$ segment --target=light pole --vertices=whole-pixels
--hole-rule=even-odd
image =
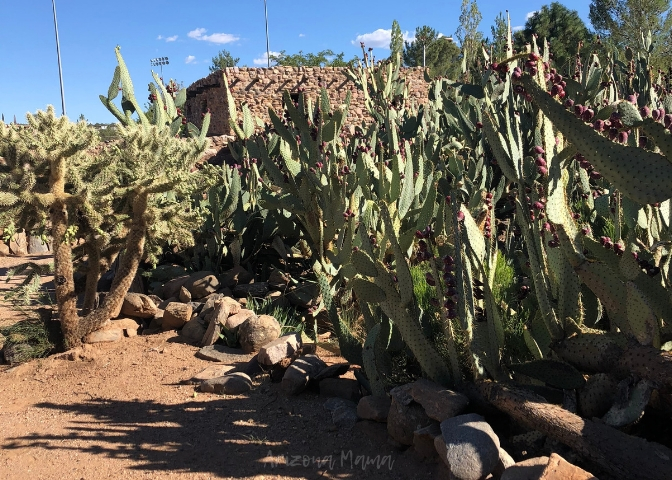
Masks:
[[[150,62],[151,66],[160,66],[161,79],[163,82],[162,67],[164,65],[168,65],[169,63],[168,57],[157,57],[159,58],[150,59]]]
[[[62,107],[62,115],[65,116],[66,115],[66,111],[64,95],[64,88],[63,81],[61,60],[60,51],[60,45],[58,32],[56,11],[55,0],[52,0],[52,4],[53,16],[55,32],[56,45],[57,55],[59,74],[60,87]]]
[[[267,67],[270,68],[270,48],[269,37],[268,22],[267,1],[268,0],[264,0],[265,19],[266,31],[266,36],[267,58]]]

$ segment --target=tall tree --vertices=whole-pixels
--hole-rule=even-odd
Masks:
[[[439,37],[439,33],[427,25],[422,27],[417,27],[415,31],[415,36],[413,41],[404,43],[403,62],[405,66],[412,67],[423,66],[423,46],[426,62],[426,66],[429,67],[431,76],[444,76],[455,79],[460,71],[460,50],[454,43],[445,37]]]
[[[488,38],[484,39],[493,61],[500,61],[504,59],[508,56],[506,50],[508,31],[508,24],[506,19],[502,13],[500,12],[494,21],[494,23],[491,27],[491,31],[492,39]]]
[[[460,24],[453,36],[458,40],[461,49],[463,57],[466,61],[467,70],[464,77],[464,81],[468,81],[471,75],[470,72],[476,62],[479,51],[483,39],[482,34],[477,30],[482,19],[482,16],[475,0],[462,0],[461,13],[459,20]]]
[[[576,10],[570,10],[558,2],[553,2],[549,5],[544,5],[528,19],[523,30],[518,31],[514,36],[515,49],[523,52],[525,43],[531,43],[533,39],[533,33],[537,35],[538,46],[542,46],[544,37],[549,42],[553,60],[556,68],[563,73],[573,73],[572,68],[580,43],[587,44],[592,40],[592,35]]]
[[[403,54],[404,44],[403,35],[399,23],[394,19],[392,26],[391,32],[390,49],[390,58],[395,59],[397,55]]]
[[[650,30],[656,45],[652,57],[652,62],[659,67],[669,67],[672,63],[672,39],[670,35],[672,28],[672,12],[669,0],[592,0],[589,7],[589,18],[597,33],[603,36],[606,41],[621,52],[627,45],[637,50],[641,43],[641,34],[647,35]]]
[[[315,54],[311,53],[304,54],[302,50],[295,54],[287,54],[284,49],[277,55],[271,54],[270,58],[276,65],[287,66],[327,66],[338,67],[353,66],[357,61],[357,56],[349,61],[345,61],[343,52],[336,54],[328,48]]]
[[[212,64],[209,68],[211,73],[218,71],[227,67],[233,67],[237,65],[241,58],[233,58],[230,52],[226,50],[221,50],[216,57],[212,57]]]

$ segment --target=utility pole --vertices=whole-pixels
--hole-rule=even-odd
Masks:
[[[52,0],[52,4],[54,25],[55,31],[56,45],[58,64],[59,73],[60,87],[62,106],[62,115],[65,116],[66,115],[66,111],[64,95],[64,88],[63,81],[61,60],[60,51],[60,45],[58,32],[56,11],[55,0]]]

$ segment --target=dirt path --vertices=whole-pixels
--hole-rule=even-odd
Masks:
[[[359,478],[422,479],[447,478],[447,472],[441,464],[421,462],[411,451],[401,452],[386,444],[386,425],[360,421],[352,431],[336,429],[323,406],[325,399],[311,392],[287,399],[266,376],[256,378],[254,389],[247,395],[229,396],[195,393],[195,386],[180,384],[212,363],[195,358],[196,347],[178,342],[175,331],[157,335],[126,338],[119,343],[94,345],[86,360],[72,361],[52,358],[34,361],[14,368],[0,366],[0,474],[3,479],[128,479],[163,478],[206,479],[210,478],[251,479],[354,479]],[[0,304],[0,325],[12,324],[18,316]],[[0,290],[5,288],[3,269],[17,259],[0,258]],[[317,351],[329,363],[343,360],[326,351]]]

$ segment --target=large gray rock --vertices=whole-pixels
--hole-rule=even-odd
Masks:
[[[40,237],[34,236],[28,236],[27,250],[28,254],[33,255],[37,255],[46,254],[50,252],[50,247],[48,243],[44,243]]]
[[[185,284],[190,277],[188,275],[184,275],[173,279],[169,281],[152,293],[164,299],[174,298],[178,299],[181,287]]]
[[[203,381],[210,380],[223,376],[235,369],[235,367],[231,365],[214,364],[207,367],[189,379],[183,381],[180,383],[187,384],[191,384],[200,385]]]
[[[361,419],[370,420],[383,423],[387,421],[391,404],[391,398],[387,396],[376,396],[370,395],[361,398],[357,406],[357,411],[358,415]]]
[[[229,270],[222,275],[222,283],[224,287],[233,288],[237,285],[242,284],[246,284],[250,282],[255,278],[251,273],[249,273],[244,267],[238,266]]]
[[[225,326],[227,329],[231,330],[235,329],[241,325],[245,321],[249,318],[256,316],[252,310],[241,308],[239,312],[231,315],[227,318]]]
[[[415,431],[431,424],[432,420],[426,413],[422,406],[418,403],[414,402],[410,394],[410,384],[396,387],[389,392],[392,400],[387,419],[387,428],[389,436],[395,441],[403,445],[412,445]]]
[[[354,402],[340,398],[332,397],[324,403],[324,408],[330,411],[332,415],[332,421],[335,426],[344,429],[352,429],[359,419],[356,410],[356,405]]]
[[[172,302],[166,306],[163,316],[162,324],[162,328],[164,331],[181,328],[191,319],[192,313],[192,308],[190,304],[186,304],[179,302]]]
[[[158,313],[158,307],[149,296],[138,293],[127,293],[124,298],[121,310],[122,315],[141,318],[152,318]]]
[[[12,254],[19,256],[23,256],[28,254],[27,241],[26,232],[21,232],[16,234],[9,240],[9,247]]]
[[[239,363],[245,363],[249,362],[252,356],[245,354],[239,349],[229,347],[225,345],[218,345],[207,346],[200,349],[195,355],[197,357],[206,360],[216,362],[220,362],[228,364]]]
[[[188,280],[184,283],[184,287],[190,292],[192,300],[200,299],[208,295],[216,292],[219,287],[219,281],[214,273],[205,271],[206,272],[198,272],[191,275]]]
[[[187,322],[180,331],[180,335],[186,338],[190,341],[197,342],[201,342],[206,332],[206,327],[201,319],[197,318],[193,318]]]
[[[252,381],[249,376],[241,372],[235,372],[223,376],[205,380],[201,383],[200,388],[201,392],[206,392],[230,395],[237,395],[248,392],[252,387]]]
[[[281,381],[281,387],[284,392],[289,395],[295,395],[302,392],[308,385],[310,379],[322,370],[326,366],[324,362],[315,355],[306,355],[295,360],[287,369]]]
[[[411,384],[410,393],[414,401],[422,405],[429,417],[439,422],[462,413],[469,403],[468,399],[465,395],[451,391],[427,379],[421,378]]]
[[[325,378],[319,381],[320,396],[334,397],[338,397],[355,402],[357,402],[361,397],[359,383],[357,380],[346,378]]]
[[[258,355],[258,361],[263,365],[271,366],[276,364],[285,358],[290,357],[296,353],[302,344],[301,337],[297,332],[296,334],[284,335],[268,343],[261,348]]]
[[[478,480],[487,476],[497,467],[500,459],[500,443],[497,436],[490,426],[479,414],[466,414],[444,420],[441,424],[442,435],[435,440],[435,446],[440,457],[448,467],[453,478],[460,480]]]
[[[273,317],[268,315],[262,315],[249,318],[239,325],[238,337],[241,347],[246,353],[257,352],[265,345],[278,338],[281,332],[281,327],[277,320]]]

